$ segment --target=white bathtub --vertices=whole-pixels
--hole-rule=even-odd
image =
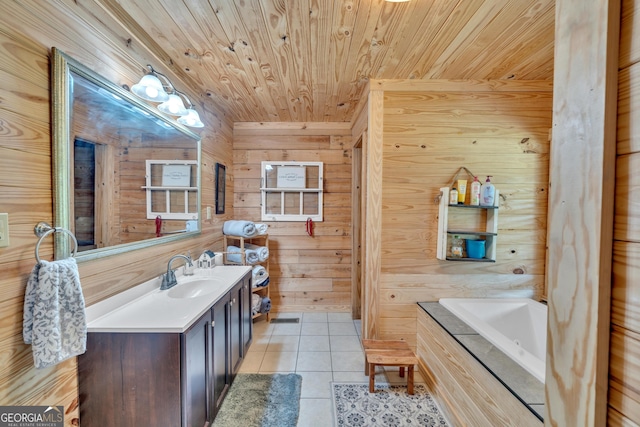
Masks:
[[[442,298],[438,302],[462,320],[539,380],[544,383],[545,373],[546,345],[547,313],[547,306],[533,300],[524,298],[518,299],[502,299],[494,298],[478,299],[456,298]]]

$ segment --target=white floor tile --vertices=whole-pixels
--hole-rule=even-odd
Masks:
[[[258,373],[260,369],[265,353],[266,352],[249,351],[245,357],[239,370],[240,373]]]
[[[301,319],[303,317],[303,313],[297,312],[281,312],[273,314],[272,313],[272,318],[297,318]]]
[[[352,335],[357,336],[356,330],[353,322],[328,322],[329,330],[329,335]]]
[[[302,381],[301,398],[331,398],[331,381],[333,380],[333,376],[332,372],[302,372],[298,371],[298,374],[302,376]]]
[[[300,412],[297,427],[328,427],[333,425],[334,417],[331,399],[300,399]]]
[[[299,347],[300,351],[306,351],[311,352],[315,351],[320,352],[329,352],[331,348],[328,335],[317,336],[309,335],[301,335],[300,338]]]
[[[332,360],[330,352],[307,352],[299,351],[296,368],[296,372],[310,371],[327,372],[331,372],[332,368]]]
[[[330,338],[330,345],[332,351],[345,351],[349,352],[358,351],[362,351],[361,343],[359,337],[354,335],[331,335]]]
[[[301,329],[301,324],[297,323],[298,324],[290,324],[287,323],[283,324],[274,324],[274,327],[272,335],[300,335]]]
[[[356,352],[338,352],[332,351],[331,355],[333,371],[347,371],[362,372],[364,375],[364,354],[362,351]]]
[[[368,383],[368,376],[364,374],[364,371],[360,372],[350,371],[349,372],[333,371],[333,382],[358,383]]]
[[[331,322],[351,322],[353,321],[351,313],[347,312],[337,312],[332,313],[328,313],[328,321]]]
[[[328,320],[327,313],[320,313],[311,312],[307,313],[303,313],[302,321],[305,322],[327,322]]]
[[[260,367],[260,373],[287,372],[291,373],[295,372],[297,357],[297,352],[266,352]]]
[[[266,352],[297,352],[299,349],[299,341],[300,337],[296,335],[273,335],[270,339],[268,346],[266,348]]]
[[[316,323],[311,322],[307,322],[302,324],[301,331],[301,335],[329,335],[328,323],[324,322],[325,323],[315,322]]]

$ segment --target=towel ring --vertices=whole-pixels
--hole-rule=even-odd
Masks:
[[[45,222],[39,222],[34,228],[34,232],[39,238],[35,250],[35,257],[38,263],[41,261],[39,255],[39,248],[42,241],[49,235],[56,232],[62,232],[67,234],[71,238],[74,243],[75,247],[71,256],[75,257],[77,253],[78,249],[78,243],[76,238],[72,232],[68,230],[61,227],[53,227]]]

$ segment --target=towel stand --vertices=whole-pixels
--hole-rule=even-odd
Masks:
[[[41,261],[39,255],[39,248],[42,241],[49,235],[56,232],[62,232],[67,234],[73,241],[75,246],[72,255],[74,257],[76,256],[78,249],[78,243],[76,238],[72,232],[64,228],[60,227],[53,227],[45,222],[39,222],[34,228],[34,232],[39,239],[36,245],[35,252],[35,257],[38,263]]]

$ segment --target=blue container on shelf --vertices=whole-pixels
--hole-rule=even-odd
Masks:
[[[480,259],[484,258],[486,254],[485,244],[485,240],[478,240],[466,239],[466,245],[467,255],[469,258]]]

